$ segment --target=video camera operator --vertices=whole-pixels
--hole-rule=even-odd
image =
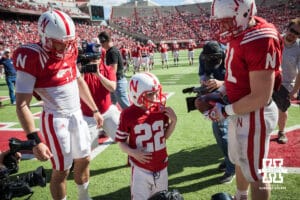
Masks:
[[[225,74],[224,59],[225,61],[225,51],[226,47],[223,45],[215,41],[210,41],[204,45],[203,50],[199,57],[199,70],[200,82],[201,86],[205,86],[209,93],[218,89],[223,85]],[[226,183],[230,183],[234,177],[235,173],[235,167],[230,161],[228,155],[228,122],[225,118],[225,120],[217,122],[212,122],[212,125],[214,136],[218,145],[222,151],[224,155],[224,161],[219,165],[218,170],[226,173],[218,180],[220,184]]]
[[[102,115],[104,119],[103,124],[103,129],[106,134],[114,140],[117,127],[119,120],[120,111],[118,109],[114,104],[112,104],[110,93],[116,91],[116,73],[114,69],[108,66],[106,66],[104,62],[106,54],[106,51],[101,45],[98,38],[93,38],[91,43],[87,43],[86,53],[96,54],[100,52],[100,58],[91,62],[97,64],[96,71],[87,71],[81,70],[82,75],[88,86],[91,92],[91,94],[97,106],[98,110]],[[93,111],[81,100],[81,107],[83,112],[84,118],[90,126],[97,125],[93,117]],[[92,135],[93,139],[95,136],[98,142],[98,134],[95,135]]]
[[[24,175],[18,176],[16,180],[11,180],[9,176],[18,172],[19,168],[19,163],[21,159],[21,153],[18,151],[27,150],[31,150],[36,144],[34,140],[22,141],[16,138],[9,138],[9,145],[10,149],[6,151],[2,152],[0,150],[0,200],[9,200],[15,197],[21,197],[27,195],[31,195],[26,199],[28,199],[33,195],[33,191],[31,189],[32,186],[37,186],[46,187],[46,174],[44,169],[42,166],[38,167],[35,171],[30,172]]]

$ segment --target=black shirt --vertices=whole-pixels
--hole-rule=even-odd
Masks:
[[[123,61],[119,50],[114,46],[113,46],[107,50],[106,57],[106,65],[107,65],[117,64],[117,73],[116,71],[117,80],[119,80],[123,78],[124,77],[123,68]]]

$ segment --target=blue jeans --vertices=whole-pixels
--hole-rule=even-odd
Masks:
[[[235,172],[235,165],[229,160],[228,151],[228,120],[224,120],[224,121],[217,122],[213,122],[212,125],[213,133],[215,137],[218,146],[219,146],[223,153],[226,166],[226,170],[225,172],[229,174],[234,174]]]
[[[6,81],[9,91],[9,93],[11,104],[15,103],[16,100],[14,88],[15,88],[16,78],[16,76],[6,76]]]
[[[127,84],[127,80],[125,77],[117,81],[117,85],[116,90],[114,93],[111,93],[111,99],[113,104],[116,104],[118,102],[122,109],[128,108],[130,104],[127,91],[127,87],[128,83]]]

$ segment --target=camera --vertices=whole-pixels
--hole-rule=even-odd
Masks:
[[[195,106],[195,101],[197,98],[201,98],[201,101],[207,102],[220,103],[225,105],[230,103],[229,102],[227,96],[222,94],[218,91],[217,90],[209,91],[206,86],[203,85],[199,87],[192,87],[186,88],[181,91],[184,93],[196,93],[196,96],[194,97],[186,97],[187,112],[198,109]]]
[[[9,175],[18,172],[18,160],[15,156],[15,153],[22,150],[31,150],[36,144],[34,140],[22,141],[16,138],[12,138],[8,140],[10,149],[8,154],[4,158],[3,164],[6,166],[0,169],[0,200],[9,200],[15,197],[21,197],[25,195],[30,195],[28,199],[33,195],[32,186],[37,186],[46,187],[46,174],[44,169],[42,166],[38,167],[35,171],[28,173],[19,177],[15,180],[10,180]]]
[[[96,61],[100,59],[101,55],[101,51],[99,52],[93,52],[83,53],[79,53],[78,58],[78,63],[81,63],[81,67],[80,72],[83,73],[93,73],[97,72],[97,69],[98,65],[96,64],[91,63],[92,61]]]
[[[19,168],[18,167],[18,161],[16,157],[15,158],[15,153],[22,150],[32,150],[32,149],[36,144],[34,140],[32,140],[22,141],[16,138],[10,138],[9,141],[9,145],[10,149],[8,154],[4,157],[3,164],[5,165],[9,172],[9,174],[12,174],[17,172]]]
[[[195,100],[199,97],[208,93],[209,93],[209,92],[206,86],[202,85],[204,86],[197,87],[193,87],[185,88],[182,90],[182,93],[186,94],[187,93],[196,93],[196,96],[194,97],[186,97],[186,99],[187,111],[189,112],[193,110],[196,110],[195,104]]]

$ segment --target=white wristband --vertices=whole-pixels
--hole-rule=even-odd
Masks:
[[[227,105],[225,107],[225,111],[227,115],[232,116],[230,115],[234,115],[237,113],[234,112],[232,104]]]

